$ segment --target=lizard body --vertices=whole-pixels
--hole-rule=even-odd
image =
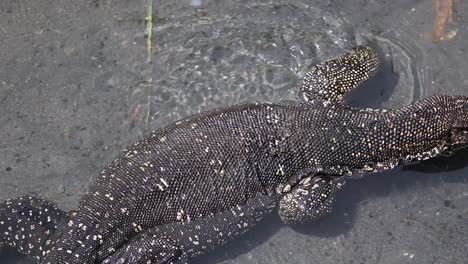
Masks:
[[[0,206],[0,221],[0,230],[9,233],[0,242],[6,243],[40,260],[40,263],[175,263],[203,253],[225,243],[250,229],[259,221],[277,208],[281,218],[287,225],[308,221],[330,212],[336,192],[344,182],[346,176],[355,177],[366,173],[386,170],[407,161],[425,159],[467,143],[468,115],[465,110],[468,97],[437,95],[397,110],[356,109],[343,104],[343,95],[376,73],[379,58],[371,48],[357,47],[352,51],[337,58],[312,67],[305,77],[301,91],[304,101],[286,101],[277,104],[267,103],[242,104],[198,114],[176,122],[147,136],[130,146],[107,167],[103,170],[77,208],[64,222],[62,213],[44,201],[25,198],[10,200]],[[49,222],[54,224],[48,227],[44,221],[19,213],[33,211],[43,213],[45,208],[54,211],[55,215]],[[23,231],[25,225],[38,226],[37,231]],[[17,239],[17,234],[24,234],[34,236]]]

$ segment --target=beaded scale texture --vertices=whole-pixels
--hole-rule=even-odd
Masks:
[[[301,92],[302,101],[285,101],[281,103],[254,103],[237,105],[190,116],[154,132],[125,149],[122,154],[103,170],[77,208],[68,215],[49,202],[35,197],[21,197],[0,203],[0,244],[8,245],[44,264],[69,263],[184,263],[190,258],[204,253],[231,240],[250,229],[266,215],[276,211],[286,224],[297,224],[315,219],[331,211],[335,195],[347,178],[359,177],[367,173],[386,170],[408,161],[426,159],[468,144],[468,96],[437,95],[397,110],[358,109],[342,104],[345,93],[358,86],[377,71],[379,61],[375,52],[369,47],[359,46],[337,58],[311,67],[304,78]]]

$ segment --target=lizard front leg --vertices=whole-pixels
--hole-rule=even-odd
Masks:
[[[300,92],[302,93],[304,99],[310,102],[321,101],[325,106],[333,102],[338,103],[342,103],[345,94],[373,76],[377,71],[380,63],[377,53],[369,47],[361,46],[357,46],[350,52],[343,54],[338,57],[313,66],[309,69],[304,78]]]

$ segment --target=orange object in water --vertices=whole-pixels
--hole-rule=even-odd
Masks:
[[[458,30],[456,29],[446,32],[446,27],[447,23],[451,23],[453,19],[452,15],[453,5],[453,0],[433,0],[433,7],[435,15],[435,18],[432,29],[432,39],[435,41],[442,41],[451,39],[457,35]]]

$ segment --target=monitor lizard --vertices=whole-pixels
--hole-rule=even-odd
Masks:
[[[0,242],[14,247],[44,264],[67,263],[184,263],[189,259],[213,249],[239,236],[271,213],[278,213],[284,223],[292,225],[316,219],[331,211],[336,193],[348,178],[356,178],[368,173],[384,171],[409,161],[426,159],[468,144],[468,96],[435,95],[399,109],[360,109],[346,105],[343,100],[345,94],[373,76],[378,71],[379,59],[377,53],[369,47],[359,46],[338,57],[310,67],[305,76],[300,91],[300,100],[288,100],[278,103],[246,103],[213,110],[182,119],[152,133],[128,147],[102,171],[81,201],[78,208],[67,215],[48,201],[28,196],[9,200],[0,205]]]

